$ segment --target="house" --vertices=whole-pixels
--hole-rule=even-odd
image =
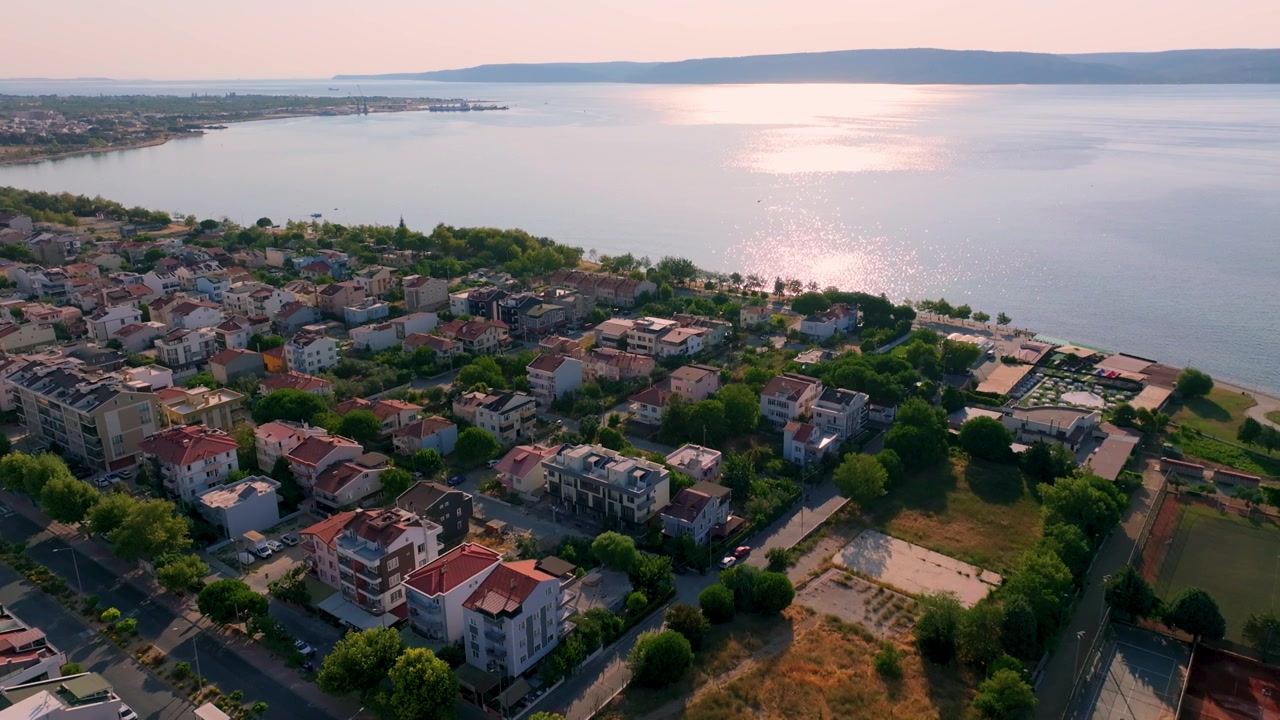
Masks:
[[[171,327],[193,329],[212,328],[222,323],[225,319],[225,314],[218,305],[210,302],[196,301],[183,301],[167,309],[165,322]]]
[[[411,312],[429,310],[435,310],[449,303],[448,283],[444,279],[413,275],[404,278],[402,282],[407,310]]]
[[[804,417],[811,416],[814,405],[824,389],[820,380],[809,376],[790,373],[784,373],[769,380],[761,393],[761,411],[766,421],[779,428],[791,421]]]
[[[157,392],[164,426],[168,427],[199,423],[211,428],[230,431],[235,423],[244,418],[244,395],[226,388],[212,389],[206,387],[184,388],[169,387]]]
[[[257,475],[248,477],[232,484],[213,487],[196,498],[195,507],[209,523],[220,528],[228,538],[237,538],[250,531],[262,532],[280,523],[278,491],[281,485],[269,477]]]
[[[605,348],[632,351],[630,346],[632,329],[637,321],[617,318],[613,318],[597,325],[593,332],[595,345],[598,348]],[[653,356],[654,352],[636,353]]]
[[[367,299],[367,294],[364,287],[357,283],[349,281],[325,285],[318,290],[317,301],[320,312],[335,316],[341,316],[345,307],[357,305]]]
[[[470,301],[469,297],[471,291],[467,290],[449,293],[449,311],[453,316],[470,314]]]
[[[708,331],[702,328],[692,327],[678,327],[662,334],[658,340],[658,357],[690,357],[700,352],[705,348]]]
[[[458,429],[454,423],[439,416],[417,418],[393,432],[393,444],[398,454],[411,455],[421,450],[431,449],[444,456],[453,452],[457,439]]]
[[[239,470],[236,441],[220,430],[209,429],[198,425],[171,428],[155,434],[140,443],[139,447],[154,477],[160,478],[167,491],[189,504],[210,488],[221,484],[231,473]]]
[[[249,377],[261,377],[265,375],[265,366],[262,354],[242,349],[227,349],[212,357],[209,363],[210,371],[214,378],[222,385],[229,385],[242,378]]]
[[[407,336],[402,343],[402,351],[411,353],[421,347],[430,349],[438,358],[450,358],[462,352],[462,344],[451,339],[434,335],[415,333]]]
[[[314,435],[307,437],[282,456],[289,462],[291,471],[302,487],[309,490],[315,483],[320,474],[337,463],[357,458],[366,453],[363,447],[353,440],[339,436],[326,434],[322,436]]]
[[[127,707],[106,679],[96,673],[82,673],[32,681],[24,684],[5,687],[0,693],[0,717],[4,720],[114,720],[128,716],[124,714]]]
[[[287,421],[279,420],[268,422],[254,428],[256,457],[259,469],[264,472],[270,472],[279,458],[283,457],[309,437],[325,437],[329,433],[323,428]]]
[[[580,359],[584,356],[584,351],[580,341],[562,336],[552,335],[544,338],[539,342],[539,351],[544,354],[564,355],[575,358]]]
[[[28,233],[34,232],[34,225],[30,216],[0,212],[0,228],[5,228]]]
[[[6,323],[0,323],[0,350],[7,352],[13,352],[42,345],[52,344],[57,340],[55,331],[51,328],[43,328],[31,323],[24,324]]]
[[[539,355],[526,367],[531,393],[544,408],[556,400],[581,386],[583,365],[581,361],[565,355]]]
[[[856,307],[852,308],[842,304],[836,304],[823,311],[802,318],[799,330],[801,335],[821,341],[829,339],[838,334],[847,336],[856,329],[858,312]]]
[[[542,462],[558,452],[559,446],[546,447],[537,445],[518,445],[506,453],[495,467],[497,479],[508,490],[531,500],[536,500],[545,490],[546,484]]]
[[[317,297],[319,288],[307,280],[300,279],[286,282],[282,289],[293,294],[297,302],[314,307],[318,305]]]
[[[838,452],[840,441],[836,435],[825,433],[816,425],[797,421],[790,421],[785,425],[783,433],[783,455],[786,460],[804,466],[820,462],[826,455]]]
[[[180,328],[171,331],[154,341],[157,361],[170,368],[179,372],[202,365],[219,351],[214,331],[208,328],[196,329],[184,329]]]
[[[341,310],[344,321],[348,326],[361,325],[388,317],[390,313],[390,306],[385,302],[373,298],[369,298],[353,305],[346,306]]]
[[[869,396],[864,393],[837,388],[825,388],[813,406],[812,421],[824,434],[835,434],[841,442],[857,436],[865,430],[868,420]]]
[[[93,264],[97,267],[104,271],[111,272],[120,270],[124,262],[123,258],[115,254],[103,252],[92,252],[85,256],[86,261]]]
[[[441,541],[444,546],[448,547],[463,540],[469,532],[469,523],[473,513],[473,500],[471,495],[458,489],[431,482],[418,482],[395,499],[395,505],[420,517],[436,523],[442,527]]]
[[[50,644],[43,631],[38,628],[30,626],[14,615],[7,608],[0,606],[0,688],[10,688],[49,678],[60,678],[61,668],[67,661],[65,653]],[[0,698],[13,700],[1,693]],[[6,713],[0,709],[0,718]],[[21,715],[24,720],[31,716]],[[0,699],[0,707],[5,702]]]
[[[629,411],[641,422],[652,425],[660,425],[664,409],[671,395],[671,383],[668,379],[659,382],[629,397]]]
[[[457,643],[464,641],[463,604],[494,569],[501,565],[501,554],[482,545],[471,543],[465,543],[443,554],[435,560],[407,575],[403,580],[409,611],[409,620],[415,630],[430,641]]]
[[[483,320],[472,320],[464,321],[455,319],[438,327],[440,334],[448,338],[456,340],[461,344],[464,351],[473,354],[495,354],[499,349],[501,340],[505,331],[505,326],[500,323]]]
[[[722,455],[720,451],[693,444],[686,444],[666,456],[666,462],[674,469],[696,481],[712,481],[721,475]]]
[[[363,326],[351,329],[349,334],[353,348],[373,352],[379,352],[390,348],[400,343],[401,339],[397,336],[396,327],[390,322]]]
[[[535,559],[500,564],[492,570],[476,589],[462,604],[467,664],[497,674],[500,678],[520,676],[553,650],[571,625],[566,622],[573,609],[562,606],[561,579],[537,570]]]
[[[266,350],[262,352],[265,369],[269,373],[283,373],[287,372],[287,366],[284,355],[284,347],[282,345]]]
[[[86,323],[89,337],[96,342],[104,344],[109,340],[115,338],[118,331],[128,325],[142,322],[141,312],[136,308],[130,305],[118,305],[111,307],[101,307],[87,317]]]
[[[156,392],[162,389],[173,387],[173,374],[172,370],[156,364],[144,366],[123,368],[120,373],[129,383],[138,383],[133,387],[144,387],[150,392]]]
[[[319,312],[315,306],[305,304],[298,301],[285,303],[274,317],[272,323],[278,333],[288,335],[296,332],[305,326],[321,320]]]
[[[663,466],[642,458],[631,458],[598,445],[564,445],[554,455],[542,460],[548,493],[563,504],[571,513],[586,515],[598,520],[615,519],[627,528],[643,526],[669,503],[670,495],[670,471]]]
[[[381,423],[380,437],[384,437],[414,422],[424,407],[402,401],[390,399],[382,399],[371,401],[361,398],[354,398],[334,406],[333,411],[340,415],[344,415],[355,410],[367,410],[373,413]]]
[[[397,337],[401,339],[416,333],[428,333],[434,330],[438,324],[438,316],[431,312],[416,312],[411,314],[392,319],[390,323],[395,329]]]
[[[706,331],[702,338],[704,347],[711,347],[719,345],[725,341],[733,329],[732,323],[722,320],[684,313],[678,313],[673,317],[682,327],[700,329]]]
[[[498,391],[490,393],[480,398],[474,409],[474,425],[492,434],[501,445],[510,445],[530,436],[534,430],[536,418],[536,402],[533,397],[521,392]],[[454,412],[458,414],[458,406],[455,400]]]
[[[168,331],[167,326],[157,322],[146,322],[127,325],[115,331],[115,339],[119,341],[123,349],[131,353],[140,353],[153,345],[155,339],[162,336]]]
[[[316,508],[322,512],[330,513],[358,505],[382,492],[382,474],[391,467],[388,458],[380,453],[368,452],[350,460],[334,463],[318,474],[311,489]]]
[[[227,310],[234,314],[248,316],[257,315],[276,316],[287,303],[297,301],[297,296],[286,290],[258,282],[242,282],[230,287],[223,300]]]
[[[553,273],[549,284],[569,287],[591,296],[593,303],[600,303],[618,307],[634,307],[643,296],[655,296],[659,288],[653,282],[567,269],[560,269]]]
[[[281,374],[272,375],[262,379],[259,383],[259,393],[264,396],[277,390],[290,389],[317,395],[331,395],[333,391],[333,386],[331,382],[323,378],[294,372],[289,372]]]
[[[403,577],[439,558],[441,527],[397,508],[342,511],[300,531],[305,559],[319,581],[341,591],[319,605],[321,609],[349,625],[360,628],[393,624],[408,617],[402,582]]]
[[[150,288],[156,294],[162,296],[172,295],[181,289],[181,279],[173,273],[153,270],[143,275],[143,284]]]
[[[794,361],[804,369],[811,365],[834,360],[838,357],[838,354],[830,350],[822,348],[811,348],[802,352],[794,358]]]
[[[290,338],[284,346],[284,354],[288,371],[297,373],[314,374],[337,365],[339,361],[337,349],[337,341],[322,334],[306,331],[302,331]]]
[[[269,247],[264,250],[265,256],[265,264],[270,267],[280,268],[284,268],[288,261],[292,260],[295,254],[291,249]]]
[[[585,354],[583,358],[584,381],[590,382],[630,380],[650,376],[657,365],[654,358],[633,353],[606,348],[595,348]]]
[[[728,521],[730,514],[730,488],[708,482],[696,482],[692,487],[680,490],[660,515],[664,534],[673,537],[688,535],[700,544],[710,541],[712,529]]]
[[[671,391],[680,395],[691,403],[708,399],[720,390],[720,369],[711,366],[695,364],[681,367],[672,371],[670,378]]]
[[[679,327],[679,323],[673,320],[653,317],[643,317],[634,321],[620,320],[611,320],[600,324],[596,331],[598,345],[616,345],[616,342],[611,342],[611,333],[604,329],[627,324],[631,325],[626,335],[626,350],[644,355],[661,356],[658,339],[665,334]]]
[[[309,280],[317,281],[324,277],[332,277],[333,269],[326,261],[316,259],[296,265],[296,269],[300,276]]]
[[[368,266],[356,271],[351,275],[352,281],[362,286],[369,297],[376,297],[388,294],[394,285],[394,276],[389,268],[377,266]]]
[[[1042,406],[1044,407],[1018,408],[1005,412],[1002,422],[1018,442],[1028,444],[1041,440],[1063,444],[1074,452],[1079,449],[1082,442],[1094,432],[1101,422],[1101,413],[1097,411],[1088,411],[1067,407]]]
[[[127,361],[127,356],[113,349],[86,343],[74,347],[62,346],[62,355],[70,359],[78,361],[88,368],[99,372],[110,373],[123,370]]]

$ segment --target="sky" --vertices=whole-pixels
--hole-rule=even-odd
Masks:
[[[5,41],[0,57],[0,77],[163,79],[304,78],[455,68],[490,63],[627,60],[651,61],[805,51],[914,47],[1052,52],[1148,51],[1187,48],[1280,47],[1280,3],[1275,0],[642,0],[220,0],[208,4],[191,0],[14,0],[4,9]]]

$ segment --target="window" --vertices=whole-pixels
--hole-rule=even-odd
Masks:
[[[394,570],[398,568],[399,564],[399,557],[392,557],[387,561],[386,568],[388,570]]]
[[[393,602],[399,601],[403,596],[403,591],[398,589],[391,593],[390,600]]]
[[[390,577],[389,581],[389,585],[394,586],[400,583],[401,579],[401,573],[395,573]]]
[[[425,552],[425,548],[424,544],[419,543],[417,546],[417,552],[420,554]]]

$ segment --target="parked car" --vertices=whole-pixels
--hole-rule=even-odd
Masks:
[[[281,542],[274,540],[268,540],[266,543],[267,548],[271,550],[273,553],[277,553],[283,551],[284,547]]]
[[[249,553],[245,552],[241,552],[237,554],[237,558],[240,563],[244,565],[250,565],[254,563],[255,559],[253,555]]]
[[[741,559],[747,556],[751,551],[751,546],[739,546],[734,550],[733,555],[736,559]]]
[[[719,567],[723,569],[727,569],[734,566],[737,562],[737,558],[732,555],[723,558],[719,563]]]
[[[280,542],[287,546],[292,547],[299,544],[300,540],[297,536],[290,533],[280,536]]]
[[[500,463],[500,459],[491,459],[485,464],[489,468],[494,468]]]
[[[465,482],[465,477],[461,475],[456,475],[448,478],[447,485],[450,487],[455,487],[459,486]]]
[[[114,473],[126,479],[132,479],[136,474],[136,469],[131,467],[116,471]]]
[[[301,639],[296,639],[294,643],[295,648],[301,653],[304,658],[309,657],[315,654],[315,649]]]
[[[113,472],[102,476],[95,481],[95,484],[100,488],[106,488],[116,483],[124,481],[126,479],[118,473]]]
[[[119,720],[137,720],[138,716],[136,712],[126,704],[122,703],[121,704],[118,711],[118,716]]]
[[[265,546],[254,549],[254,553],[259,557],[263,559],[267,559],[273,555],[271,548]]]

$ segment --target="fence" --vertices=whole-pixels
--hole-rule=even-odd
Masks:
[[[1108,607],[1102,618],[1102,630],[1096,636],[1085,657],[1085,662],[1075,677],[1072,692],[1068,701],[1058,718],[1074,720],[1084,720],[1079,714],[1081,707],[1081,696],[1084,691],[1093,688],[1093,682],[1099,670],[1103,669],[1107,666],[1103,661],[1104,650],[1115,640],[1110,621],[1111,611]]]

